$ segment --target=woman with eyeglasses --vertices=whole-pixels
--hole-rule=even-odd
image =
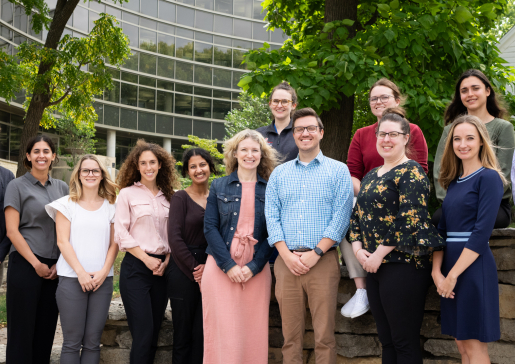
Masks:
[[[382,348],[382,363],[399,363],[422,364],[422,355],[420,345],[420,333],[424,312],[426,294],[431,282],[431,258],[434,250],[442,250],[445,243],[431,223],[427,207],[430,193],[430,182],[422,167],[415,161],[410,159],[410,126],[401,108],[385,109],[385,114],[378,123],[378,130],[376,134],[376,148],[383,161],[383,165],[372,169],[364,178],[351,219],[350,236],[353,251],[359,262],[367,272],[367,292]]]
[[[48,215],[56,222],[57,244],[61,253],[56,266],[59,283],[56,294],[63,334],[63,342],[60,359],[61,363],[72,364],[85,363],[89,364],[100,363],[100,341],[108,314],[113,290],[113,264],[119,249],[114,240],[114,221],[117,184],[112,181],[106,169],[96,156],[88,154],[83,156],[73,171],[70,180],[69,194],[45,206]]]
[[[440,139],[435,157],[434,170],[434,182],[437,199],[442,203],[446,195],[446,189],[439,183],[441,163],[447,138],[453,121],[458,117],[465,114],[477,116],[485,125],[501,168],[502,173],[507,181],[510,181],[512,162],[515,145],[514,128],[512,124],[503,118],[508,117],[508,113],[487,77],[480,71],[473,68],[463,73],[456,83],[454,97],[446,109],[444,117],[446,125]],[[512,187],[510,182],[504,185],[504,192],[495,222],[494,228],[506,228],[511,222],[511,211],[510,200]],[[433,215],[432,222],[437,226],[442,214],[441,207]]]
[[[375,147],[378,124],[384,112],[387,108],[399,107],[407,98],[401,94],[397,84],[383,77],[373,85],[369,92],[369,100],[372,113],[377,117],[377,123],[357,130],[351,142],[349,149],[347,163],[354,186],[354,197],[358,195],[363,177],[373,169],[385,163]],[[366,273],[358,262],[345,238],[340,245],[341,251],[351,279],[354,279],[357,289],[356,294],[341,308],[341,314],[346,317],[355,318],[367,312],[369,307],[366,289]],[[411,158],[420,164],[426,174],[428,170],[427,162],[428,154],[427,145],[422,131],[417,125],[409,123],[410,131]]]
[[[298,153],[298,149],[293,138],[291,116],[297,105],[297,95],[294,89],[290,86],[288,82],[284,81],[278,85],[273,89],[269,99],[269,106],[274,118],[270,125],[256,129],[256,131],[263,135],[268,144],[278,151],[282,159],[279,161],[283,163],[297,158]]]

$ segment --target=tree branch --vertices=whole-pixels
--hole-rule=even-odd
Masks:
[[[69,94],[71,92],[71,88],[68,88],[63,96],[61,97],[57,100],[48,104],[48,106],[54,106],[58,104],[64,100]]]
[[[364,25],[359,22],[358,20],[357,24],[358,23],[356,31],[363,31],[365,27],[375,24],[377,20],[378,15],[378,11],[376,10],[369,21],[367,21]]]

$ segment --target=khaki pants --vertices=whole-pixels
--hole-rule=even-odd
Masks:
[[[333,250],[325,254],[308,273],[299,277],[292,274],[280,256],[276,260],[274,267],[276,282],[275,292],[279,305],[282,321],[282,328],[284,339],[284,344],[282,350],[284,364],[303,364],[303,338],[305,329],[306,297],[311,311],[315,340],[315,352],[316,364],[336,364],[336,345],[334,333],[335,327],[335,316],[337,301],[338,286],[340,278],[340,269],[337,251]]]
[[[349,243],[345,236],[339,245],[342,256],[346,266],[349,273],[349,277],[352,279],[357,278],[363,278],[367,276],[367,272],[363,268],[355,256],[352,248],[352,244]],[[353,202],[354,207],[358,198],[354,197]]]

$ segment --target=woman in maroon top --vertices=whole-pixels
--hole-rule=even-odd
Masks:
[[[172,258],[169,263],[166,273],[167,291],[172,310],[172,318],[174,326],[174,347],[172,360],[173,364],[203,364],[203,334],[202,303],[200,286],[207,256],[205,252],[207,244],[204,234],[204,214],[209,193],[208,181],[211,174],[215,172],[214,162],[208,152],[200,148],[193,148],[186,151],[183,156],[182,175],[191,179],[192,184],[184,190],[179,191],[174,194],[170,202],[170,214],[168,222],[168,240],[170,245]]]
[[[384,160],[379,154],[375,146],[377,141],[376,134],[377,122],[372,125],[357,130],[351,142],[348,155],[347,163],[352,179],[354,190],[354,196],[358,195],[362,179],[369,171],[384,164]],[[341,310],[343,316],[354,318],[359,316],[368,311],[369,307],[366,291],[366,274],[346,242],[341,242],[340,248],[351,278],[355,280],[357,292]],[[388,108],[398,107],[405,99],[396,84],[385,78],[381,78],[371,88],[369,94],[369,100],[372,113],[380,120],[384,111]],[[427,160],[428,152],[426,141],[420,128],[416,125],[410,123],[410,145],[413,152],[409,157],[419,163],[427,174],[428,170]]]

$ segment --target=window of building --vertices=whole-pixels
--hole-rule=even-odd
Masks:
[[[179,118],[175,118],[174,123],[174,135],[181,136],[185,136],[185,137],[192,134],[192,120],[188,119]]]
[[[268,41],[269,39],[268,32],[266,29],[266,25],[261,23],[253,23],[253,39],[261,40],[264,41]]]
[[[173,36],[168,35],[159,33],[158,36],[158,53],[170,56],[175,56],[175,37]]]
[[[196,116],[200,117],[211,118],[211,99],[205,98],[195,97],[194,100],[194,111],[193,115]]]
[[[153,55],[141,52],[140,55],[140,72],[156,75],[156,69],[157,57]]]
[[[157,102],[156,109],[159,111],[167,112],[171,113],[173,112],[173,108],[174,94],[170,92],[158,91],[157,92]]]
[[[215,11],[223,12],[229,14],[233,14],[233,0],[215,0]]]
[[[147,50],[153,52],[157,52],[157,33],[152,31],[141,28],[140,29],[140,30],[139,48]]]
[[[245,38],[252,38],[252,23],[249,21],[238,19],[234,19],[234,35]]]
[[[198,137],[207,139],[211,139],[211,122],[198,120],[194,120],[193,125],[193,134]]]
[[[139,78],[139,84],[156,88],[156,79],[140,75]]]
[[[138,107],[143,108],[154,110],[155,110],[155,96],[156,90],[154,89],[147,88],[143,87],[139,87],[138,102]]]
[[[173,135],[173,117],[165,115],[161,115],[160,114],[156,115],[156,133],[166,134]]]
[[[233,25],[233,19],[229,17],[219,15],[215,15],[215,17],[214,32],[217,33],[229,35],[232,35]]]
[[[143,112],[139,112],[138,115],[138,130],[149,132],[155,132],[155,114]]]
[[[193,65],[191,64],[186,63],[178,61],[176,61],[176,79],[184,81],[193,82]]]
[[[175,14],[176,16],[176,5],[171,3],[167,1],[159,1],[159,8],[158,17],[163,20],[175,23],[176,19]]]
[[[223,91],[215,89],[213,89],[213,97],[215,98],[219,98],[229,100],[231,100],[231,92]]]
[[[129,0],[128,2],[124,2],[122,6],[125,8],[138,12],[140,11],[140,7],[139,0]]]
[[[182,6],[177,5],[177,22],[178,24],[188,26],[193,28],[194,26],[195,11],[193,9]]]
[[[204,30],[209,31],[213,31],[213,23],[214,21],[213,14],[208,12],[200,11],[196,10],[195,28]]]
[[[172,82],[160,80],[158,78],[157,83],[157,88],[163,89],[171,91],[174,91],[174,83]]]
[[[188,115],[192,115],[192,96],[185,95],[179,94],[175,94],[175,113],[177,114]]]
[[[126,109],[122,108],[121,110],[120,117],[120,127],[130,129],[136,130],[137,128],[137,114],[136,110]]]
[[[231,88],[231,71],[229,70],[220,69],[214,68],[213,73],[213,85],[215,86],[222,87]]]
[[[117,103],[121,102],[120,101],[120,82],[116,81],[112,81],[113,83],[113,87],[109,90],[110,89],[106,89],[104,92],[104,100],[107,101]]]
[[[141,13],[154,17],[158,17],[158,0],[144,0],[144,4],[141,9]]]
[[[157,72],[158,76],[170,78],[174,78],[174,67],[175,61],[172,59],[165,58],[161,57],[158,57],[158,70]]]
[[[189,60],[193,60],[193,41],[181,38],[177,38],[176,41],[176,56],[177,58],[181,58]]]
[[[234,15],[251,18],[253,13],[253,0],[234,0]]]
[[[213,122],[212,125],[212,139],[223,140],[224,140],[226,132],[225,130],[225,126],[223,123],[219,123]]]
[[[203,43],[199,42],[195,42],[195,61],[205,63],[212,64],[213,62],[213,45],[211,44]]]
[[[121,104],[123,104],[133,106],[137,106],[137,91],[138,87],[134,85],[123,83],[121,85]]]
[[[232,49],[227,47],[215,46],[214,49],[214,64],[227,67],[231,67],[232,65]]]
[[[208,9],[209,10],[213,10],[214,6],[214,0],[196,0],[196,6],[200,8]]]
[[[125,72],[122,71],[122,75],[121,79],[124,81],[135,83],[138,83],[138,75],[136,74]]]
[[[129,46],[133,47],[137,47],[139,46],[138,42],[139,42],[138,32],[139,28],[137,26],[131,25],[127,23],[122,23],[122,27],[124,34],[128,37],[130,42]]]
[[[138,71],[139,56],[139,52],[134,51],[130,52],[132,53],[126,61],[123,67],[131,70]]]
[[[195,83],[199,83],[207,85],[212,85],[212,68],[210,67],[206,67],[195,65]]]
[[[231,103],[227,101],[224,101],[214,100],[213,105],[213,118],[216,119],[222,119],[222,121],[231,109]]]
[[[119,127],[119,108],[117,107],[112,106],[108,105],[104,105],[104,124],[107,125],[112,126]]]

